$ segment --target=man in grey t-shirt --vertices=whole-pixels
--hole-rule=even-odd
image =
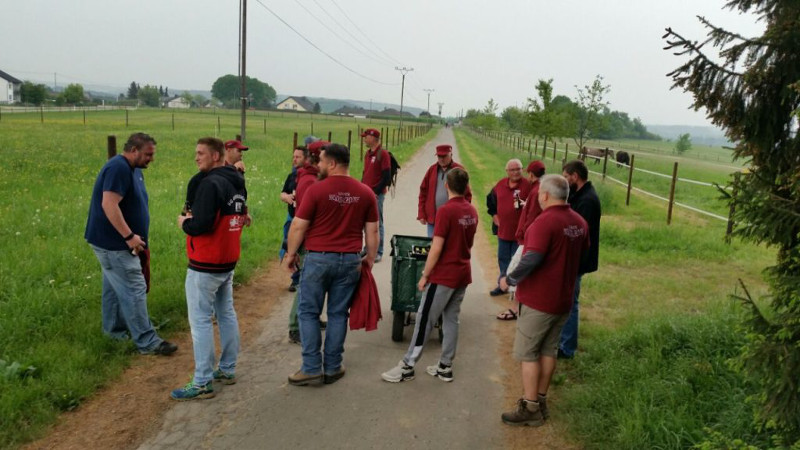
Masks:
[[[452,146],[447,144],[443,144],[436,147],[437,163],[430,166],[423,178],[420,188],[418,211],[418,219],[420,223],[427,226],[427,233],[428,237],[433,237],[434,226],[436,211],[447,202],[448,196],[445,184],[445,176],[448,171],[453,168],[463,168],[463,166],[452,160]],[[471,202],[472,195],[469,186],[464,196],[467,202]]]

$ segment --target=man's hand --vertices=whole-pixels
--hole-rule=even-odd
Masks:
[[[244,225],[248,227],[250,226],[252,222],[252,217],[249,215],[251,214],[245,214],[244,217]]]
[[[283,192],[280,195],[281,201],[282,201],[287,204],[293,204],[295,200],[294,195]]]
[[[178,224],[179,228],[183,229],[183,223],[187,220],[192,218],[193,217],[191,212],[189,212],[185,214],[180,214],[178,217]]]
[[[427,221],[425,219],[421,218],[417,220],[423,225],[427,225]]]
[[[499,287],[504,291],[508,291],[509,287],[509,286],[507,283],[507,277],[503,276],[505,277],[501,277],[499,281]]]
[[[134,234],[133,238],[126,241],[126,243],[130,250],[131,250],[132,254],[136,255],[147,247],[146,242],[138,235]]]
[[[297,271],[297,254],[291,254],[287,253],[284,258],[283,262],[289,272],[289,273],[293,273]]]
[[[497,215],[493,215],[492,218],[494,225],[499,226],[499,217]]]
[[[417,287],[420,292],[424,291],[425,287],[428,283],[428,278],[427,276],[423,274],[420,278]]]
[[[374,264],[374,258],[370,258],[369,255],[364,255],[366,256],[362,257],[362,263],[367,265],[367,266],[370,270],[373,268]]]

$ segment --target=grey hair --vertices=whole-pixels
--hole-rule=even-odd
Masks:
[[[543,176],[540,180],[539,192],[548,192],[554,199],[566,201],[569,195],[569,183],[563,176],[556,174],[549,174]]]
[[[508,169],[511,164],[515,163],[519,165],[521,169],[523,166],[523,165],[520,159],[513,158],[515,159],[510,159],[507,163],[505,168]]]

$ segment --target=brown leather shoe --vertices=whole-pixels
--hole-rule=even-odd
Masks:
[[[544,420],[540,410],[540,406],[538,402],[532,402],[521,398],[517,403],[517,407],[514,411],[503,413],[501,417],[503,422],[509,425],[516,426],[532,426],[537,427],[544,424]]]
[[[304,386],[310,383],[322,380],[323,376],[322,374],[311,375],[304,373],[301,369],[296,372],[288,377],[289,384],[297,386]]]
[[[341,365],[340,370],[332,374],[324,374],[323,379],[323,383],[326,384],[330,384],[334,383],[343,377],[344,377],[345,373],[345,367]]]

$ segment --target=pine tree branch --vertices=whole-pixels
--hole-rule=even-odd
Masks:
[[[711,69],[721,72],[726,75],[739,78],[744,75],[726,68],[716,63],[706,56],[706,54],[701,50],[704,45],[713,39],[711,37],[702,43],[688,40],[668,27],[661,39],[669,39],[671,36],[677,40],[667,40],[667,45],[663,50],[671,50],[677,47],[683,47],[682,51],[672,52],[677,56],[681,56],[687,54],[691,55],[696,54],[693,59],[677,69],[667,74],[667,76],[674,77],[684,71],[688,66],[702,64],[711,66]]]

